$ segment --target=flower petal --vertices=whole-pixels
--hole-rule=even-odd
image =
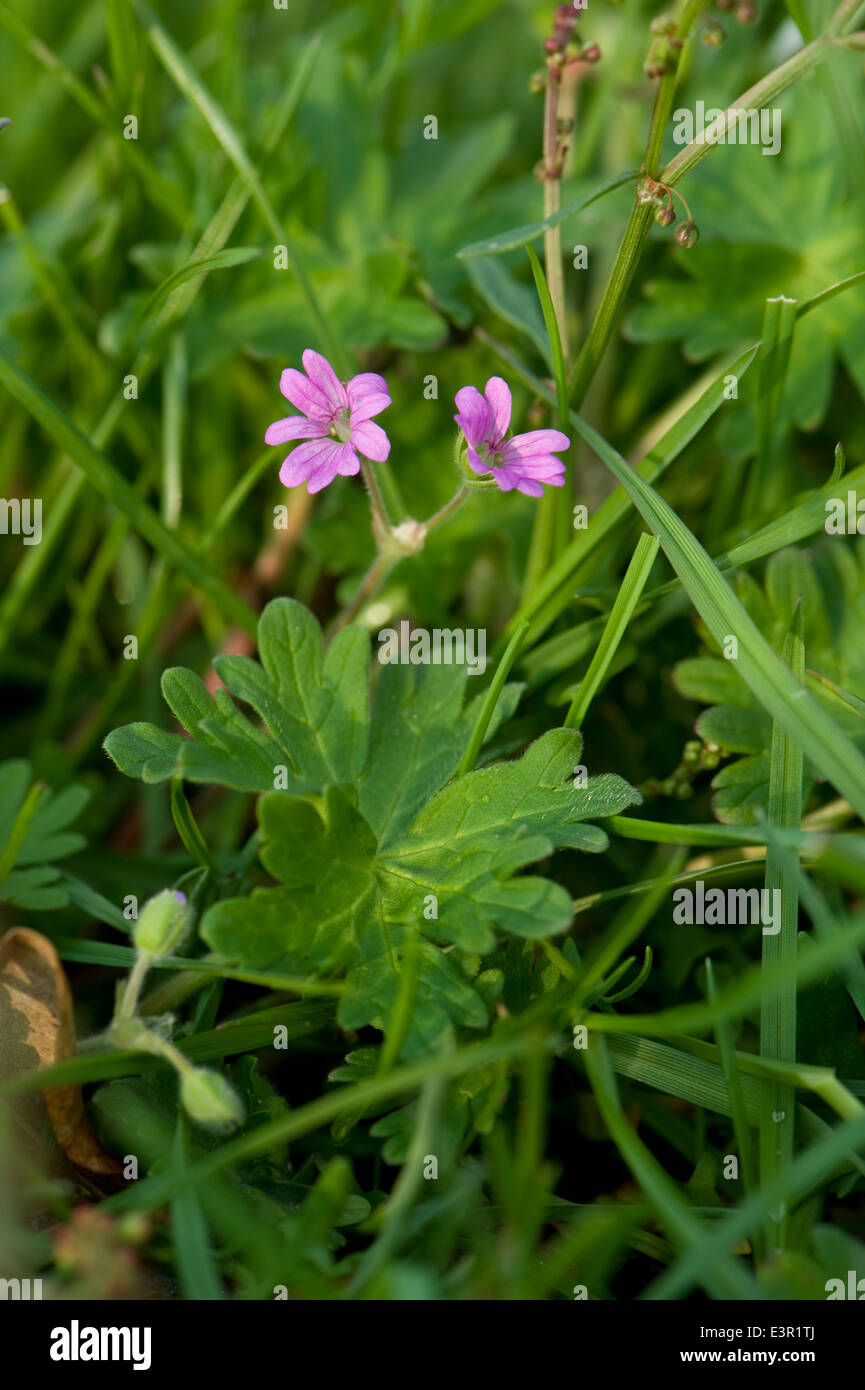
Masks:
[[[349,403],[345,388],[339,380],[329,362],[320,354],[310,349],[303,351],[302,358],[304,369],[315,387],[321,392],[333,410],[341,409]]]
[[[391,398],[386,394],[371,390],[354,399],[349,391],[349,395],[353,402],[350,408],[350,424],[354,426],[368,420],[378,414],[391,405]]]
[[[540,482],[534,479],[526,477],[513,470],[507,469],[493,469],[492,473],[500,489],[506,492],[515,489],[528,496],[539,497],[543,496],[543,488]],[[543,481],[549,484],[562,485],[563,479],[545,478]]]
[[[295,407],[310,417],[330,423],[334,413],[325,395],[301,372],[289,367],[282,372],[280,382],[280,391]]]
[[[330,475],[325,481],[332,481],[337,472],[338,456],[342,447],[337,441],[329,438],[321,438],[302,443],[285,459],[281,467],[279,477],[285,487],[296,487],[322,470],[328,471]],[[317,489],[327,484],[322,481]]]
[[[458,426],[462,431],[469,445],[476,448],[478,444],[490,441],[492,426],[491,412],[488,403],[474,386],[466,386],[458,391],[455,397],[458,413],[454,418]]]
[[[351,442],[354,447],[367,458],[379,462],[385,461],[388,457],[390,450],[390,442],[387,435],[383,429],[370,421],[365,421],[355,426],[352,422]]]
[[[345,443],[340,446],[340,455],[337,465],[337,472],[343,476],[356,476],[360,471],[361,463],[352,443]]]
[[[346,383],[346,391],[348,396],[349,404],[353,407],[371,395],[380,395],[385,396],[390,404],[389,388],[384,378],[376,373],[359,373]]]
[[[516,483],[516,487],[522,494],[533,497],[541,497],[543,494],[543,487],[537,482],[523,478]],[[547,485],[562,485],[563,480],[547,479]]]
[[[506,466],[514,461],[539,456],[543,456],[568,449],[571,445],[568,437],[558,430],[547,429],[534,431],[516,436],[507,442],[503,450],[503,459]]]
[[[491,411],[495,441],[502,441],[510,425],[512,406],[512,399],[511,392],[506,382],[501,377],[492,377],[487,382],[484,394]]]
[[[325,422],[313,419],[309,419],[304,415],[295,415],[276,421],[269,426],[266,432],[264,442],[269,445],[278,445],[294,439],[309,439],[323,437],[327,432],[327,426]]]

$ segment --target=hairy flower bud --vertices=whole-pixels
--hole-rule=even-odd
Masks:
[[[144,906],[134,926],[133,937],[137,949],[157,958],[172,954],[179,946],[187,932],[192,916],[184,893],[166,888],[149,900]]]
[[[215,1132],[225,1132],[239,1125],[245,1117],[242,1103],[231,1085],[217,1072],[211,1069],[198,1067],[185,1072],[181,1080],[181,1098],[183,1106],[190,1118],[198,1124]]]
[[[699,231],[694,221],[689,219],[678,224],[674,233],[676,242],[682,247],[686,249],[690,248],[695,245],[699,238]]]

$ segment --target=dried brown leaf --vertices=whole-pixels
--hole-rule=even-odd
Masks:
[[[46,1067],[75,1056],[76,1048],[71,992],[63,966],[51,941],[39,932],[24,927],[11,929],[0,940],[0,1077],[7,1078],[37,1066]],[[92,1173],[117,1174],[122,1166],[105,1152],[86,1117],[80,1085],[69,1085],[46,1089],[43,1097],[58,1142],[72,1163]]]

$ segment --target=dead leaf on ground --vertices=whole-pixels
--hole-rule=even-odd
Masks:
[[[11,929],[0,940],[0,1078],[6,1079],[38,1066],[47,1067],[75,1056],[76,1050],[72,1000],[67,978],[53,943],[41,933],[24,927]],[[72,1163],[92,1173],[113,1174],[121,1173],[121,1165],[104,1151],[86,1116],[80,1085],[67,1085],[44,1090],[44,1101],[58,1142]]]

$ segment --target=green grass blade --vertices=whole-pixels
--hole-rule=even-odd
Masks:
[[[721,648],[729,635],[738,639],[738,670],[763,707],[792,738],[819,771],[844,795],[860,816],[865,820],[865,758],[770,647],[703,547],[663,498],[585,421],[572,412],[573,425],[627,491],[649,527],[653,530],[690,598]]]
[[[348,375],[348,364],[339,340],[334,336],[322,312],[316,294],[264,188],[258,173],[237,133],[225,113],[204,85],[186,55],[175,42],[146,0],[132,0],[155,53],[180,92],[197,108],[249,190],[277,243],[285,247],[287,257],[313,325],[323,348],[341,375]]]
[[[458,770],[458,775],[462,776],[474,769],[499,697],[522,644],[529,627],[528,620],[518,625],[508,645],[499,662],[493,679],[487,692]]]
[[[608,180],[588,196],[567,205],[544,219],[503,232],[491,237],[465,246],[456,253],[458,258],[467,259],[502,254],[528,244],[542,236],[544,232],[575,215],[608,193],[633,181],[639,176],[639,170],[630,170]]]
[[[580,729],[592,701],[603,681],[641,597],[659,547],[657,538],[643,533],[640,538],[609,615],[603,634],[587,671],[573,699],[564,721],[564,727]]]
[[[171,1201],[171,1234],[178,1271],[185,1298],[200,1301],[219,1301],[226,1297],[217,1269],[204,1212],[195,1189],[185,1185]],[[189,1165],[188,1125],[184,1115],[179,1112],[172,1151],[172,1167],[182,1178]]]
[[[749,1129],[743,1084],[739,1071],[733,1039],[726,1021],[719,1017],[714,1030],[729,1101],[729,1105],[740,1162],[742,1183],[745,1193],[749,1195],[757,1189],[757,1174]],[[707,957],[705,962],[708,1000],[711,1005],[716,1001],[717,992],[711,959]],[[763,1090],[758,1090],[755,1098],[757,1113]]]
[[[762,931],[762,961],[768,975],[779,963],[796,964],[799,903],[798,886],[798,866],[770,842],[767,849],[765,879],[766,892],[780,897],[780,928],[776,933]],[[794,1093],[789,1086],[766,1083],[761,1105],[760,1142],[760,1174],[763,1187],[788,1174],[792,1160],[795,1131]],[[772,731],[768,809],[769,825],[799,830],[801,824],[803,763],[802,751],[775,721]],[[760,1056],[788,1062],[796,1061],[796,980],[793,974],[776,990],[766,987],[761,999]],[[799,603],[784,644],[783,658],[799,682],[804,680],[805,665],[802,609]],[[788,1209],[784,1206],[771,1216],[768,1235],[770,1252],[779,1254],[786,1246]]]
[[[705,1227],[684,1202],[676,1185],[631,1127],[622,1109],[612,1064],[604,1040],[592,1039],[584,1054],[586,1069],[599,1107],[611,1137],[667,1232],[680,1251],[695,1253],[704,1248],[706,1236]],[[736,1261],[724,1250],[715,1250],[712,1258],[700,1262],[699,1283],[714,1299],[762,1299],[765,1295],[748,1270]]]

